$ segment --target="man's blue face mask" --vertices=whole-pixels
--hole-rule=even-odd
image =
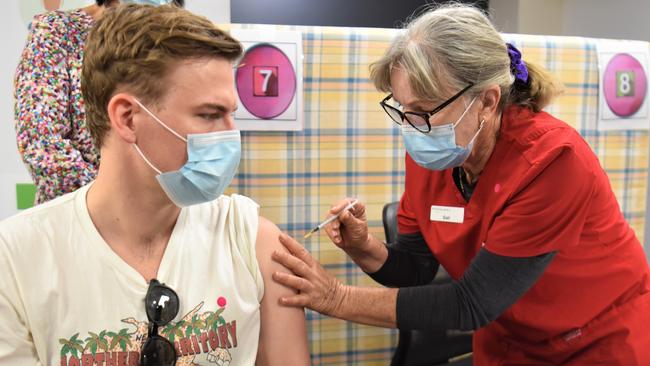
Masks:
[[[183,207],[211,201],[219,197],[225,190],[230,183],[236,172],[240,161],[241,154],[240,131],[232,130],[198,134],[190,134],[185,138],[170,128],[138,101],[135,101],[157,122],[168,131],[187,144],[188,161],[178,170],[163,173],[148,160],[138,146],[134,144],[135,148],[147,164],[158,173],[157,178],[161,186],[172,202],[178,206]]]

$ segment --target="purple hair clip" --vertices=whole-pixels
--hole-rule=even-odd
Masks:
[[[506,43],[510,60],[510,67],[511,71],[515,77],[515,79],[524,83],[527,83],[528,79],[528,70],[525,64],[521,58],[521,53],[515,46],[510,43]]]

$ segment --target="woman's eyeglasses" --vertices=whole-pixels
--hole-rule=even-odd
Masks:
[[[431,131],[430,117],[437,113],[450,104],[462,95],[475,84],[470,84],[447,100],[429,112],[425,113],[407,112],[403,112],[394,105],[388,102],[392,99],[392,93],[382,100],[380,104],[384,110],[394,122],[401,126],[405,121],[417,130],[424,133]]]
[[[175,291],[155,279],[151,279],[145,299],[145,305],[147,316],[149,322],[148,335],[147,339],[141,350],[140,363],[141,366],[174,366],[176,363],[177,355],[173,344],[168,340],[158,334],[158,328],[166,325],[174,319],[179,311],[179,298]]]

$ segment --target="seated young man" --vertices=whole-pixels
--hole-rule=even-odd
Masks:
[[[278,227],[258,215],[258,205],[246,197],[221,195],[235,174],[240,158],[240,134],[234,128],[232,114],[236,107],[233,76],[233,61],[242,54],[242,45],[204,18],[172,6],[123,5],[107,11],[88,36],[81,82],[90,128],[102,158],[97,178],[92,184],[0,223],[0,364],[5,365],[254,365],[307,365],[309,361],[303,310],[278,306],[278,298],[293,293],[269,279],[272,272],[285,270],[271,260],[272,251],[281,247]]]

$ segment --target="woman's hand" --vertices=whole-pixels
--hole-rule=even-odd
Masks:
[[[351,256],[361,253],[369,249],[369,240],[367,220],[365,210],[365,205],[358,201],[352,208],[343,212],[340,216],[325,227],[326,232],[332,242]],[[328,217],[335,215],[351,202],[352,198],[346,198],[333,205],[328,214]]]
[[[345,296],[346,287],[338,279],[326,272],[324,268],[319,264],[303,246],[292,238],[283,233],[278,237],[288,252],[274,251],[272,255],[272,259],[288,268],[294,275],[277,271],[273,275],[273,279],[279,283],[299,291],[299,294],[280,298],[281,304],[289,306],[305,307],[326,315],[335,316],[338,311]]]
[[[347,286],[328,273],[310,254],[303,246],[285,234],[280,234],[280,241],[289,252],[275,250],[272,255],[273,260],[283,265],[294,273],[276,272],[272,276],[276,282],[297,290],[299,294],[280,297],[280,303],[287,306],[306,307],[322,314],[369,325],[395,328],[397,323],[396,314],[397,295],[398,289],[392,288],[367,288]]]

